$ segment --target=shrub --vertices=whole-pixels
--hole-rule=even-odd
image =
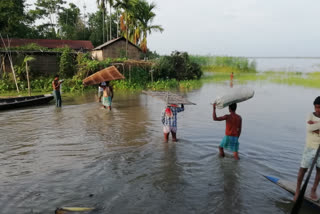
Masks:
[[[75,60],[72,54],[72,50],[68,47],[65,47],[62,51],[62,53],[60,57],[60,75],[65,78],[72,77],[75,73],[75,68],[74,63],[75,65]]]
[[[183,80],[199,79],[202,75],[202,72],[200,66],[196,63],[190,61],[188,53],[175,51],[169,56],[165,56],[161,57],[157,64],[155,65],[154,70],[154,76],[156,80],[172,79]]]

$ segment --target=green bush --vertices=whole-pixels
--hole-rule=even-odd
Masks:
[[[173,79],[182,80],[200,79],[203,73],[202,72],[199,64],[192,62],[189,58],[189,57],[188,53],[175,51],[169,56],[165,56],[161,57],[159,61],[157,63],[154,68],[154,76],[155,80]]]
[[[60,70],[60,74],[63,78],[67,78],[72,77],[75,73],[75,60],[72,54],[72,49],[68,48],[70,47],[65,47],[62,51],[62,53],[60,57],[60,66],[59,64]]]

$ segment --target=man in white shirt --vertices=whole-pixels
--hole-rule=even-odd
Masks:
[[[307,122],[307,126],[306,143],[302,158],[301,165],[298,175],[297,182],[296,192],[294,197],[294,201],[297,200],[298,196],[300,192],[300,188],[305,174],[310,167],[315,156],[318,148],[320,144],[320,96],[318,96],[315,100],[313,104],[314,104],[315,112],[311,113],[308,117]],[[320,179],[320,159],[319,157],[316,163],[316,174],[314,184],[311,190],[311,196],[310,194],[311,199],[315,200],[319,200],[316,192]]]

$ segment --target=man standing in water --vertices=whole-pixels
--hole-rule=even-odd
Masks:
[[[311,165],[320,144],[320,96],[318,96],[313,103],[314,105],[315,112],[312,113],[308,116],[307,121],[307,127],[306,142],[303,154],[300,168],[298,174],[296,192],[294,197],[294,201],[296,201],[300,192],[301,185],[305,174]],[[315,180],[313,186],[311,190],[311,196],[310,194],[311,199],[316,200],[318,199],[316,192],[320,179],[320,158],[318,158],[316,166],[316,173]]]
[[[55,77],[52,83],[53,90],[53,94],[55,98],[56,102],[56,107],[61,107],[62,99],[61,101],[60,87],[61,81],[59,81],[59,75],[55,75]]]
[[[225,149],[232,151],[236,160],[239,160],[238,150],[239,148],[239,144],[238,139],[240,136],[242,128],[242,119],[240,115],[236,114],[236,112],[237,104],[235,103],[230,105],[229,106],[229,110],[230,114],[225,115],[221,117],[217,117],[216,114],[216,104],[213,105],[213,120],[216,121],[221,121],[226,120],[226,124],[225,135],[220,144],[219,149],[219,154],[221,157],[225,157],[224,150]]]
[[[102,103],[104,106],[104,108],[108,108],[111,112],[112,107],[111,109],[112,100],[114,95],[112,86],[108,83],[110,82],[108,81],[105,86],[101,86],[104,88],[103,91],[103,98]]]
[[[182,103],[180,108],[177,105],[173,104],[169,105],[162,111],[161,117],[161,120],[163,125],[163,129],[165,142],[168,142],[170,131],[172,135],[172,141],[175,142],[177,141],[176,135],[177,131],[177,113],[184,111],[184,106]]]

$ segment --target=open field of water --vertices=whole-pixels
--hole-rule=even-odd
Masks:
[[[240,140],[240,161],[235,161],[230,154],[222,160],[218,155],[218,146],[224,134],[225,123],[212,121],[212,108],[210,104],[216,96],[230,86],[229,82],[222,80],[217,82],[205,81],[198,88],[184,93],[190,101],[198,104],[194,106],[186,106],[184,112],[178,114],[178,143],[164,143],[160,115],[164,105],[162,101],[137,92],[116,94],[112,112],[101,109],[94,94],[90,93],[71,98],[64,98],[62,109],[57,109],[52,105],[13,111],[0,112],[0,131],[1,135],[0,154],[0,199],[1,213],[11,214],[30,213],[53,213],[57,207],[72,206],[95,207],[94,211],[86,213],[248,213],[277,213],[281,214],[290,213],[293,196],[265,179],[262,175],[271,175],[282,179],[295,181],[305,141],[305,120],[309,112],[313,111],[313,99],[320,94],[320,89],[286,85],[262,81],[239,81],[235,75],[234,88],[244,83],[255,90],[254,98],[238,105],[238,113],[243,117],[243,130]],[[301,214],[319,214],[319,209],[306,205],[302,209]],[[226,109],[217,111],[218,116],[227,113]]]

